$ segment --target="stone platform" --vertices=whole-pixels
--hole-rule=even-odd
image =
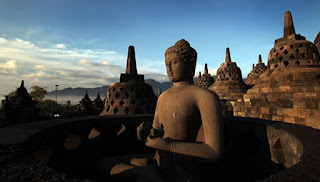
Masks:
[[[47,179],[46,175],[32,175],[36,173],[41,173],[41,168],[44,174],[49,173],[53,176],[61,177],[51,179],[64,179],[60,175],[67,175],[69,179],[78,180],[85,179],[89,181],[95,180],[93,166],[99,158],[107,156],[152,152],[151,150],[138,143],[135,138],[136,134],[135,129],[142,121],[149,121],[153,119],[153,115],[139,115],[137,116],[97,116],[67,119],[58,119],[12,126],[0,129],[0,151],[15,153],[19,153],[20,158],[14,157],[11,161],[6,158],[0,161],[1,181],[10,181],[7,172],[18,167],[24,166],[25,161],[30,161],[31,169],[18,171],[11,181],[37,178],[37,180]],[[258,180],[269,181],[304,180],[311,181],[320,179],[320,149],[319,145],[320,137],[320,131],[309,127],[286,123],[259,119],[235,117],[224,117],[225,135],[225,154],[215,176],[221,181],[237,180],[246,181],[254,181]]]

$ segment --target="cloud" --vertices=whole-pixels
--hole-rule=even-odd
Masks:
[[[78,64],[87,66],[92,67],[108,69],[109,71],[109,69],[119,72],[124,71],[123,67],[116,65],[110,63],[106,61],[103,61],[99,63],[95,62],[91,62],[84,59],[80,59],[78,62]]]
[[[119,82],[120,73],[124,73],[126,65],[126,54],[121,54],[112,50],[90,49],[81,49],[68,46],[63,43],[55,44],[51,44],[47,42],[40,42],[39,44],[18,38],[8,38],[4,36],[0,36],[0,73],[6,73],[3,77],[7,80],[1,82],[6,85],[0,88],[0,94],[9,92],[18,85],[21,80],[25,80],[26,86],[31,85],[47,86],[49,91],[55,89],[54,85],[58,83],[60,89],[68,87],[93,87],[105,85],[109,85],[115,82]],[[167,76],[161,72],[160,68],[165,68],[164,61],[157,61],[148,59],[140,58],[137,64],[138,74],[145,74],[146,79],[151,78],[161,82],[168,81]],[[1,60],[8,60],[5,62],[1,62]]]
[[[0,63],[0,72],[3,73],[15,73],[17,69],[17,67],[16,60],[8,60],[4,63]]]
[[[41,47],[35,43],[18,38],[8,38],[4,36],[0,36],[0,73],[3,73],[3,78],[8,79],[0,89],[0,94],[9,92],[18,85],[17,80],[25,79],[26,83],[39,85],[48,86],[48,90],[53,89],[51,85],[58,84],[65,87],[79,87],[77,86],[88,87],[97,86],[98,82],[100,85],[107,85],[119,80],[120,73],[125,69],[126,55],[123,55],[111,50],[83,49],[68,47],[65,43],[53,44],[40,42]],[[8,60],[2,62],[1,60]],[[13,79],[14,77],[20,79]]]
[[[63,49],[67,48],[66,47],[66,45],[64,44],[56,44],[56,48]]]
[[[5,38],[0,37],[0,44],[5,44],[7,41]]]
[[[211,73],[211,76],[216,76],[217,70],[220,68],[213,68],[215,69],[210,69],[212,70],[208,71],[210,75]]]

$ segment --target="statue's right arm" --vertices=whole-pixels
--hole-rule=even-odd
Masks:
[[[159,135],[161,127],[159,125],[158,115],[157,108],[159,107],[156,107],[154,116],[153,123],[152,123],[149,121],[145,121],[140,124],[137,128],[137,136],[140,141],[146,141],[148,135],[161,137],[163,137]],[[158,106],[159,101],[158,99],[157,106]]]

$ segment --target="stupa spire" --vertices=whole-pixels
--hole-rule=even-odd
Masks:
[[[285,11],[284,26],[284,37],[292,34],[295,34],[295,31],[293,22],[292,18],[291,13],[292,12],[288,11],[286,13]]]
[[[208,74],[208,70],[207,63],[205,63],[205,67],[204,74]]]
[[[22,79],[20,88],[23,88],[24,86],[24,79],[23,81]]]
[[[89,98],[87,90],[86,91],[85,98]]]
[[[262,64],[262,59],[260,53],[259,56],[258,64]]]
[[[226,62],[231,62],[230,52],[228,46],[226,49],[226,53],[225,62],[228,63]]]
[[[100,98],[100,95],[98,91],[97,98]]]
[[[133,46],[129,46],[128,50],[127,65],[126,70],[126,74],[135,75],[137,75],[136,62],[135,55],[135,51]]]
[[[199,72],[199,77],[198,75],[199,79],[201,76],[201,72]]]

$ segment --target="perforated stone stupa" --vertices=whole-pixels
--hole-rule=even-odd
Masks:
[[[242,97],[246,92],[248,88],[248,87],[243,81],[241,71],[240,69],[235,62],[231,62],[230,51],[229,53],[229,48],[226,48],[226,55],[225,62],[221,64],[220,68],[217,71],[217,75],[215,83],[210,86],[209,89],[215,92],[219,95],[220,99],[233,100],[241,99]]]
[[[214,80],[208,72],[208,68],[206,63],[205,65],[204,74],[203,73],[201,77],[201,73],[200,71],[199,76],[195,84],[200,87],[205,88],[209,88],[214,82]]]
[[[304,37],[297,33],[296,35],[290,11],[285,13],[284,33],[284,37],[276,40],[274,46],[269,53],[268,64],[268,70],[259,77],[259,82],[244,95],[244,101],[246,106],[251,106],[246,108],[243,116],[252,117],[257,117],[311,126],[320,129],[320,124],[319,120],[320,116],[320,75],[319,54],[317,48],[312,42],[308,41]]]
[[[153,114],[155,109],[156,103],[156,97],[153,91],[152,87],[144,82],[144,75],[138,75],[137,72],[136,66],[135,51],[133,46],[129,46],[128,51],[127,65],[125,74],[121,74],[120,78],[120,82],[111,84],[108,89],[106,94],[103,112],[102,111],[101,115],[117,115],[140,114]]]
[[[248,74],[247,79],[245,82],[247,85],[251,85],[252,86],[258,83],[258,79],[267,69],[267,67],[262,61],[261,55],[259,55],[259,60],[257,64],[256,63],[256,67],[253,63],[253,66],[252,71]]]

